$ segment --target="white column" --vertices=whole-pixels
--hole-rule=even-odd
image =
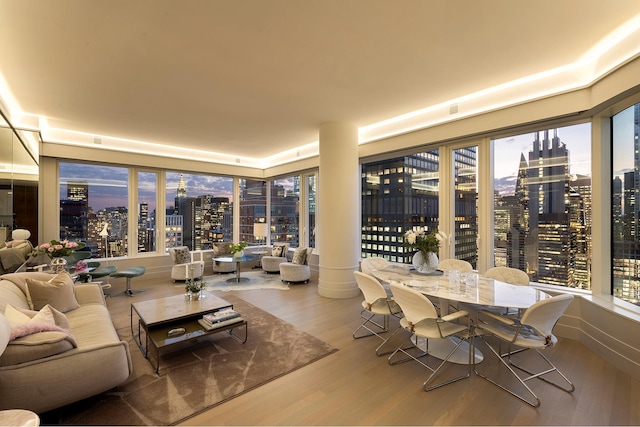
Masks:
[[[360,205],[358,147],[358,129],[354,124],[342,122],[329,122],[321,125],[319,131],[319,173],[317,245],[319,252],[319,280],[318,291],[320,295],[332,298],[349,298],[357,296],[360,292],[356,284],[353,272],[358,269],[360,254]]]

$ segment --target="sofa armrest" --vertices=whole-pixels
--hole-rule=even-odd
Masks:
[[[74,286],[75,295],[77,300],[80,305],[91,304],[99,304],[106,305],[103,292],[101,288],[98,284],[90,283],[84,284],[78,284]]]

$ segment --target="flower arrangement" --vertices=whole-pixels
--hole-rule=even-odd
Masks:
[[[429,251],[437,255],[441,241],[443,241],[446,236],[444,232],[433,230],[431,233],[427,234],[424,227],[419,227],[414,230],[409,230],[404,233],[404,245],[413,250],[418,250],[422,253],[423,259],[427,259]]]
[[[50,258],[55,258],[68,256],[75,252],[75,251],[84,247],[84,243],[81,243],[65,240],[60,241],[56,240],[52,240],[48,243],[44,243],[36,247],[31,254],[32,257],[35,257],[41,254],[46,254]]]
[[[243,251],[248,245],[246,241],[242,241],[237,244],[232,244],[230,247],[231,254],[235,254]]]

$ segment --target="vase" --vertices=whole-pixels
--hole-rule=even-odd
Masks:
[[[66,271],[67,263],[66,259],[62,257],[53,257],[50,263],[50,267],[51,271],[55,273],[59,273],[63,271]]]
[[[416,271],[423,274],[428,273],[432,273],[436,271],[438,266],[439,261],[437,256],[434,252],[429,252],[426,260],[423,259],[422,251],[418,251],[413,255],[412,263]]]
[[[244,255],[244,250],[242,250],[240,251],[235,253],[233,256],[234,259],[239,259],[243,258],[245,254]]]

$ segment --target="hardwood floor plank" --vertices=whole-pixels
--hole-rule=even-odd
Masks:
[[[352,339],[352,332],[360,323],[361,297],[346,299],[329,299],[317,294],[317,282],[306,285],[292,285],[288,291],[262,290],[219,292],[220,297],[232,294],[282,319],[338,348],[337,352],[320,360],[186,420],[182,425],[640,425],[640,384],[600,358],[578,342],[564,339],[546,354],[563,370],[576,385],[576,392],[569,394],[536,380],[528,382],[542,400],[542,406],[536,409],[524,404],[492,384],[474,375],[469,378],[430,392],[423,392],[422,383],[430,373],[418,364],[409,362],[395,366],[388,365],[386,356],[376,357],[375,349],[381,341],[375,337]],[[131,302],[175,294],[183,291],[181,284],[139,279],[135,285],[148,291],[130,297],[123,295],[107,298],[111,312],[128,312]],[[481,367],[493,373],[498,362],[487,356]],[[120,284],[114,283],[113,295],[117,294]],[[392,321],[392,329],[397,327],[397,321]]]

